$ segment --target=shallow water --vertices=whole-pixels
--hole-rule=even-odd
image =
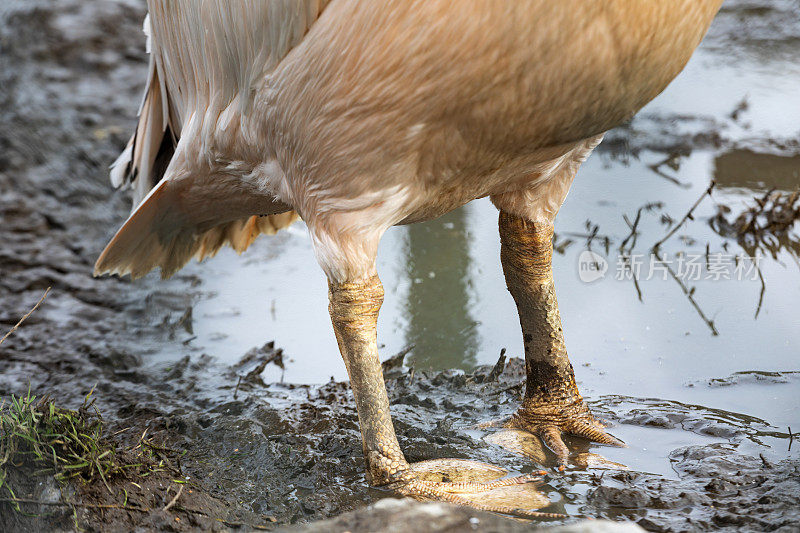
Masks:
[[[787,249],[758,259],[764,286],[753,269],[734,270],[733,256],[747,253],[733,240],[721,238],[707,224],[721,203],[737,212],[753,202],[753,196],[770,189],[792,190],[800,184],[800,159],[780,146],[785,139],[797,139],[800,122],[800,48],[760,40],[758,28],[737,41],[726,28],[737,16],[723,13],[691,63],[667,90],[643,110],[624,137],[629,149],[622,152],[602,147],[583,166],[556,223],[560,252],[554,256],[554,269],[567,342],[582,392],[592,400],[616,394],[642,398],[659,398],[757,417],[785,435],[788,425],[799,430],[800,378],[758,379],[751,374],[722,386],[715,380],[748,371],[800,371],[800,263]],[[502,346],[514,357],[523,354],[515,306],[506,290],[500,264],[496,209],[484,198],[431,222],[390,229],[381,244],[377,266],[387,293],[378,326],[384,358],[414,345],[405,364],[418,368],[465,369],[495,361]],[[286,369],[268,368],[264,380],[311,384],[347,378],[327,316],[326,280],[316,263],[302,223],[277,236],[261,238],[240,258],[227,249],[205,264],[188,266],[189,273],[199,277],[205,297],[194,305],[192,346],[233,364],[250,348],[272,339],[286,351]],[[631,445],[629,450],[602,450],[608,458],[647,472],[673,476],[667,454],[680,446],[709,443],[723,438],[621,424],[612,431]],[[657,264],[651,276],[649,248],[669,231],[658,219],[663,213],[679,220],[714,178],[718,184],[711,199],[703,200],[686,226],[660,247],[677,271],[677,254],[721,263],[721,279],[687,279],[683,287]],[[631,231],[623,216],[632,222],[640,206],[657,201],[664,205],[642,213],[633,253],[644,261],[638,285],[620,278],[618,246]],[[602,279],[587,283],[579,277],[579,255],[590,248],[606,259],[608,269]],[[797,456],[798,444],[788,453],[788,435],[765,437],[753,448],[780,457]],[[584,236],[594,226],[598,234],[589,247]],[[713,277],[705,266],[700,278]],[[610,237],[608,250],[601,237]]]

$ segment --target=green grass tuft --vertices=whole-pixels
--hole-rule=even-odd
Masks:
[[[0,405],[0,493],[7,492],[12,498],[16,498],[13,488],[7,483],[9,468],[33,467],[35,474],[52,475],[60,482],[64,483],[71,480],[90,482],[99,478],[112,493],[106,479],[132,466],[123,464],[117,460],[117,449],[113,441],[105,437],[103,420],[95,407],[91,392],[86,396],[82,405],[76,411],[55,406],[49,395],[39,399],[28,391],[27,395],[20,397],[12,396],[11,401]]]

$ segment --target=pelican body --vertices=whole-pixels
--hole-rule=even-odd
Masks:
[[[565,465],[569,452],[561,438],[562,430],[606,444],[620,444],[591,416],[577,388],[564,344],[550,265],[553,222],[579,167],[608,130],[629,119],[679,74],[704,35],[722,0],[536,0],[520,1],[384,0],[380,1],[320,0],[229,1],[225,0],[150,0],[145,28],[150,56],[149,78],[135,135],[111,170],[114,185],[130,184],[134,190],[134,211],[98,259],[96,273],[143,275],[157,266],[168,277],[193,257],[204,258],[226,243],[241,251],[260,233],[271,233],[300,217],[307,225],[316,258],[329,281],[331,317],[358,408],[368,477],[373,484],[394,486],[401,492],[465,503],[456,485],[422,480],[421,469],[407,463],[395,438],[377,352],[375,323],[384,294],[374,266],[379,240],[388,227],[431,219],[487,195],[500,211],[501,259],[509,290],[517,303],[525,344],[527,379],[523,404],[506,425],[539,435]],[[492,484],[473,483],[469,490],[483,490]]]

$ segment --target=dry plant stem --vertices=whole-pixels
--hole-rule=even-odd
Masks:
[[[709,319],[705,314],[693,295],[693,289],[690,289],[673,270],[660,252],[656,251],[653,252],[655,256],[665,267],[671,278],[675,280],[683,293],[687,298],[692,306],[697,312],[703,321],[709,328],[713,336],[718,336],[719,332],[716,327],[713,320]]]
[[[184,487],[184,485],[179,485],[179,488],[176,494],[171,500],[163,509],[163,511],[167,511],[174,506],[177,502],[183,491]]]
[[[551,223],[529,221],[501,211],[499,223],[501,242],[501,260],[508,288],[516,303],[523,335],[526,365],[526,389],[521,407],[509,422],[509,426],[527,430],[540,436],[547,446],[555,452],[561,465],[566,464],[569,451],[561,437],[562,430],[604,444],[623,445],[621,441],[605,433],[602,426],[590,413],[576,385],[573,369],[567,354],[551,268],[553,227]]]
[[[711,194],[716,185],[715,180],[712,180],[708,187],[690,208],[684,216],[667,234],[667,235],[652,246],[651,250],[655,252],[665,242],[673,235],[684,225],[686,221],[692,219],[694,210],[696,209],[706,196],[711,196]]]
[[[32,315],[44,300],[47,296],[52,287],[48,287],[42,296],[39,300],[30,311],[25,314],[0,340],[0,345],[2,345],[5,340],[18,329],[21,324]]]

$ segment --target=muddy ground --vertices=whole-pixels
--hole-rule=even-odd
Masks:
[[[69,508],[33,505],[24,516],[0,502],[0,530],[71,529],[76,521],[87,530],[180,530],[263,526],[271,528],[329,518],[392,495],[369,487],[364,480],[356,413],[347,384],[334,382],[319,386],[264,383],[257,377],[239,379],[279,348],[267,345],[239,367],[226,367],[209,354],[188,351],[173,363],[152,364],[147,357],[164,341],[191,329],[191,304],[197,296],[196,279],[180,274],[165,283],[150,277],[133,284],[124,280],[91,278],[93,261],[130,208],[126,194],[113,192],[107,178],[107,167],[122,149],[133,126],[146,67],[141,26],[145,8],[135,0],[4,1],[0,11],[0,332],[5,332],[52,286],[52,291],[40,308],[0,348],[0,398],[31,391],[51,394],[63,405],[74,408],[94,386],[97,405],[122,446],[132,443],[146,429],[176,468],[150,480],[137,492],[125,478],[113,481],[113,489],[129,488],[136,504],[156,510],[149,512],[80,508],[75,517]],[[547,510],[578,509],[567,521],[583,516],[635,522],[650,531],[731,529],[796,531],[800,518],[800,463],[790,460],[776,462],[742,451],[742,445],[777,431],[758,419],[671,402],[614,396],[592,399],[592,407],[611,422],[653,427],[674,427],[723,439],[722,443],[684,447],[671,452],[674,477],[612,469],[576,469],[548,476],[545,489],[555,503]],[[523,372],[520,360],[512,358],[498,378],[488,382],[489,366],[467,374],[460,371],[425,373],[398,366],[386,374],[398,438],[410,461],[441,457],[466,457],[500,463],[511,471],[525,472],[540,468],[531,461],[489,446],[465,426],[512,412],[520,396]],[[623,159],[645,148],[667,154],[730,142],[714,123],[692,136],[646,136],[629,126],[613,133],[602,149]],[[93,486],[57,487],[43,479],[25,497],[56,502],[61,495],[86,504],[122,502]],[[781,10],[743,5],[772,29],[786,16]],[[161,511],[177,491],[176,477],[190,482],[178,505]],[[798,153],[797,139],[774,139],[770,149]],[[709,36],[723,46],[727,39],[758,38],[731,33]],[[766,378],[795,381],[794,373]],[[721,15],[734,21],[742,12],[735,10]]]

